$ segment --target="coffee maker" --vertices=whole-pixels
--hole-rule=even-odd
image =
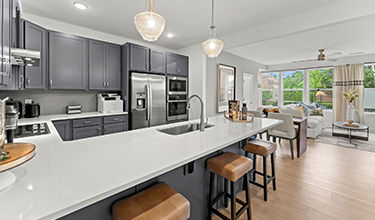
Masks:
[[[5,126],[7,141],[7,143],[13,143],[13,141],[16,129],[17,129],[18,118],[19,112],[18,112],[13,104],[8,105],[8,103],[5,107]]]

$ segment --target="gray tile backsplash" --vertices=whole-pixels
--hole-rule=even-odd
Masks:
[[[9,96],[16,100],[24,101],[26,99],[32,99],[35,103],[39,103],[41,106],[41,115],[60,114],[65,113],[67,105],[74,105],[78,104],[82,105],[82,111],[85,112],[97,111],[97,94],[102,93],[98,91],[80,91],[58,90],[48,90],[44,91],[40,90],[22,90],[20,91],[0,91],[0,97],[3,98]]]

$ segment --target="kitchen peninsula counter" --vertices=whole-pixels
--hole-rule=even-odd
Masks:
[[[52,123],[53,118],[46,118],[42,121],[47,123],[51,133],[46,135],[15,139],[15,142],[29,142],[36,145],[36,156],[30,161],[21,166],[11,170],[17,177],[16,183],[7,189],[0,192],[0,219],[55,219],[76,211],[140,184],[213,153],[281,123],[279,120],[257,118],[251,123],[236,123],[229,121],[222,116],[209,117],[209,123],[215,127],[207,128],[205,132],[196,131],[175,136],[162,133],[157,130],[161,129],[194,122],[199,124],[199,120],[178,123],[83,139],[66,142],[62,141]]]

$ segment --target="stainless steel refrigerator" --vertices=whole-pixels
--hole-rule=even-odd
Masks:
[[[132,130],[142,128],[159,125],[166,124],[166,80],[165,76],[151,74],[137,73],[131,73],[131,128]]]

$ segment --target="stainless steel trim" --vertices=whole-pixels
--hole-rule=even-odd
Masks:
[[[150,105],[150,99],[148,86],[150,85],[146,84],[145,86],[146,94],[146,100],[147,104],[146,111],[146,121],[149,121],[150,120],[149,115],[150,110],[151,112]]]
[[[167,76],[167,90],[168,94],[172,95],[183,94],[187,94],[188,92],[188,78],[186,77],[181,77],[171,76]],[[186,86],[185,91],[181,92],[176,92],[170,91],[170,80],[181,80],[186,82]]]
[[[170,103],[183,102],[187,102],[187,100],[169,100],[166,102]]]
[[[188,92],[187,91],[185,92],[170,92],[169,90],[168,95],[187,95]]]
[[[153,101],[152,95],[152,91],[150,83],[149,86],[147,87],[149,87],[150,101],[150,112],[149,119],[151,122],[152,118],[152,99]]]

